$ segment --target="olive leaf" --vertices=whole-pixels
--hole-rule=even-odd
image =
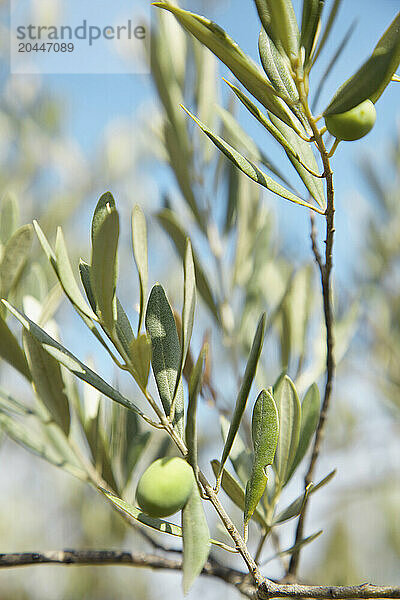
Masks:
[[[41,345],[27,330],[23,330],[23,341],[27,358],[32,376],[32,382],[38,397],[48,411],[54,421],[68,437],[69,433],[71,419],[68,398],[64,392],[65,385],[62,376],[60,365]]]
[[[132,342],[134,340],[134,336],[132,328],[129,319],[117,296],[116,299],[116,311],[115,328],[117,336],[123,347],[125,351],[129,354]]]
[[[279,52],[274,43],[269,37],[264,28],[260,31],[258,44],[260,59],[263,67],[269,79],[277,91],[284,97],[289,98],[294,105],[299,99],[298,92],[292,74],[290,67],[286,58]]]
[[[208,349],[208,345],[204,345],[201,351],[197,361],[191,373],[189,384],[189,397],[185,435],[188,452],[188,461],[191,465],[195,473],[197,469],[197,424],[196,420],[197,416],[197,402],[198,396],[201,390],[203,376],[207,353]]]
[[[189,111],[183,107],[188,114],[226,157],[244,173],[251,179],[272,192],[296,204],[308,207],[314,210],[316,208],[306,202],[276,182],[270,177],[264,173],[251,161],[246,158],[219,136],[214,134]],[[290,127],[286,126],[288,130],[292,131]],[[294,136],[298,137],[293,131]],[[299,166],[300,169],[304,168]]]
[[[255,0],[257,11],[260,19],[266,32],[268,32],[271,38],[280,49],[282,48],[291,62],[294,62],[298,56],[299,46],[299,32],[296,17],[291,0]]]
[[[0,357],[20,372],[26,379],[31,380],[31,375],[26,358],[17,340],[11,331],[2,315],[0,313]]]
[[[169,236],[182,260],[185,260],[187,234],[182,225],[178,220],[175,214],[170,209],[164,209],[157,213],[156,217],[160,224]],[[193,263],[194,261],[196,286],[203,300],[209,309],[216,321],[219,322],[219,310],[207,276],[205,272],[198,256],[192,247]]]
[[[299,442],[297,450],[287,476],[287,480],[289,480],[299,464],[304,457],[307,451],[318,424],[320,415],[320,396],[318,387],[316,383],[313,383],[309,388],[304,397],[301,407],[301,420]]]
[[[140,304],[139,313],[138,336],[141,330],[144,318],[148,278],[148,263],[147,240],[147,229],[145,216],[141,208],[136,204],[132,213],[132,237],[133,251],[137,269],[138,270],[140,289]]]
[[[184,261],[184,292],[182,318],[182,324],[181,353],[178,371],[178,375],[174,392],[174,399],[181,381],[183,368],[185,363],[190,344],[193,327],[196,298],[196,290],[195,269],[191,244],[189,239],[187,239]]]
[[[141,386],[145,389],[147,386],[149,374],[152,352],[152,344],[150,338],[145,334],[141,334],[136,338],[132,338],[129,349],[129,354],[133,366],[135,370],[135,374]]]
[[[301,29],[300,42],[300,47],[304,48],[304,65],[307,66],[310,60],[313,50],[315,47],[321,22],[321,16],[324,6],[325,0],[303,0]]]
[[[238,394],[234,411],[229,429],[224,446],[220,463],[220,471],[217,477],[216,488],[218,489],[221,479],[223,470],[226,462],[230,454],[246,405],[251,386],[256,373],[258,362],[260,357],[264,339],[266,315],[263,313],[260,318],[247,362],[245,371],[241,385]]]
[[[175,387],[177,383],[181,354],[181,349],[173,313],[163,288],[160,284],[155,284],[152,289],[148,301],[145,319],[146,328],[152,344],[152,365],[160,397],[166,416],[170,416],[173,399],[175,404],[175,409],[173,423],[180,436],[183,437],[184,410],[183,385],[181,381],[174,400]]]
[[[321,39],[315,52],[313,58],[313,64],[315,63],[321,52],[325,46],[328,39],[332,30],[333,25],[336,19],[342,0],[334,0],[330,11],[328,17]]]
[[[300,430],[301,408],[298,396],[294,384],[288,376],[285,375],[278,380],[278,382],[274,388],[274,397],[278,411],[279,417],[279,438],[275,458],[274,465],[278,481],[278,485],[281,489],[287,481],[287,477],[298,446]]]
[[[264,565],[269,562],[277,558],[285,556],[290,555],[297,551],[301,548],[313,541],[323,533],[323,530],[320,530],[302,539],[290,547],[275,554],[266,560],[262,564]]]
[[[50,336],[41,328],[27,317],[26,315],[15,308],[3,299],[2,301],[8,309],[32,335],[42,346],[45,350],[59,362],[80,379],[84,381],[98,390],[103,394],[118,403],[135,412],[146,420],[148,420],[141,410],[131,401],[126,398],[80,361],[70,352]]]
[[[192,492],[187,502],[182,511],[183,560],[183,590],[185,595],[188,592],[194,581],[201,572],[208,557],[210,549],[210,537],[209,530],[204,511],[203,503],[196,483],[194,483]]]
[[[221,27],[204,17],[179,8],[167,2],[155,2],[154,5],[170,11],[186,29],[196,37],[200,42],[206,46],[228,67],[235,76],[258,101],[266,108],[289,125],[293,125],[293,120],[290,113],[280,98],[276,95],[276,91],[256,65],[240,48]]]
[[[15,285],[19,278],[26,262],[31,248],[33,235],[33,230],[31,225],[24,225],[15,231],[6,243],[3,249],[0,265],[0,293],[2,297],[6,298]]]
[[[392,77],[399,65],[400,61],[400,11],[391,24],[382,36],[375,47],[371,57],[361,66],[359,70],[342,85],[337,91],[328,106],[323,113],[326,116],[345,112],[359,105],[363,100],[370,99],[374,104],[378,100],[385,89],[390,82]]]
[[[96,301],[96,311],[105,328],[109,331],[113,330],[115,321],[117,316],[116,311],[116,298],[115,293],[116,289],[117,269],[117,252],[119,233],[119,218],[117,210],[109,204],[100,210],[96,210],[92,225],[92,248],[90,278],[92,290]]]
[[[278,411],[274,400],[271,394],[265,390],[262,390],[259,395],[254,405],[252,419],[252,439],[254,450],[254,457],[252,470],[250,478],[246,486],[244,518],[244,525],[247,525],[264,493],[267,482],[266,467],[272,464],[277,446],[279,432]]]
[[[246,485],[251,473],[253,460],[251,451],[245,445],[239,433],[236,434],[229,456],[230,462],[231,462],[236,473],[243,485]],[[228,433],[230,425],[229,421],[222,414],[220,417],[221,432],[224,443],[225,443]]]

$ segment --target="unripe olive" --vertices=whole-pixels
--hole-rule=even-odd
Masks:
[[[376,118],[376,112],[374,104],[368,99],[353,108],[345,112],[336,114],[327,115],[325,118],[325,123],[328,131],[333,135],[340,140],[351,141],[359,139],[366,135],[374,126]]]
[[[171,515],[182,509],[188,500],[193,488],[194,482],[194,477],[192,469],[186,461],[178,457],[172,458],[162,458],[155,461],[148,467],[141,477],[138,484],[136,492],[136,497],[139,507],[148,515],[154,517],[166,517]]]

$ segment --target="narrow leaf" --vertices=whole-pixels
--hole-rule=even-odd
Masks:
[[[14,195],[6,192],[1,201],[0,212],[0,244],[5,245],[7,241],[14,233],[18,225],[19,217],[19,208],[18,203]]]
[[[133,403],[108,384],[100,377],[60,344],[50,336],[42,329],[25,315],[7,302],[8,301],[2,301],[10,311],[43,347],[52,356],[60,363],[80,379],[91,385],[103,394],[113,400],[138,414],[147,420],[142,411]]]
[[[56,270],[63,289],[70,300],[76,307],[80,311],[89,318],[97,321],[97,317],[87,304],[84,299],[79,289],[74,276],[70,262],[61,226],[57,230],[57,234],[55,248]]]
[[[110,192],[105,192],[100,198],[98,202],[94,211],[91,227],[91,240],[93,245],[98,230],[107,214],[112,210],[115,209],[115,200]]]
[[[230,37],[221,27],[206,18],[179,8],[167,2],[155,2],[154,5],[172,12],[181,24],[203,44],[209,48],[231,71],[235,76],[258,101],[266,108],[289,125],[292,125],[292,117],[283,102],[277,96],[273,87],[255,64]]]
[[[152,342],[146,334],[141,334],[136,338],[132,338],[130,345],[129,355],[136,373],[138,381],[143,388],[146,389],[148,381],[151,360],[152,352]]]
[[[116,315],[115,328],[117,336],[121,343],[124,348],[125,352],[129,353],[131,344],[134,336],[130,322],[117,296],[116,298]]]
[[[311,208],[315,208],[276,182],[270,177],[261,171],[257,166],[242,155],[220,137],[214,134],[202,123],[186,109],[185,109],[188,114],[226,157],[251,179],[272,192],[294,203]],[[286,127],[291,131],[291,127]]]
[[[194,581],[201,572],[208,557],[210,549],[210,537],[202,500],[196,483],[194,482],[193,491],[188,501],[182,511],[183,556],[183,590],[186,595]]]
[[[69,402],[64,390],[65,386],[63,381],[59,363],[49,354],[45,351],[40,343],[26,329],[23,333],[24,345],[32,376],[33,385],[38,397],[48,411],[54,421],[68,437],[69,433],[71,417],[70,416]]]
[[[246,526],[263,495],[267,484],[266,467],[272,464],[277,446],[279,431],[278,413],[276,405],[273,398],[269,392],[262,390],[257,399],[254,406],[252,420],[252,438],[254,450],[254,456],[252,472],[246,487],[244,518],[244,525]]]
[[[261,353],[264,338],[265,328],[265,322],[266,316],[264,312],[259,321],[250,352],[242,382],[238,394],[235,407],[230,426],[222,454],[220,465],[220,471],[217,480],[216,486],[218,489],[222,475],[222,472],[233,445],[246,405],[251,386],[256,373],[258,363]]]
[[[95,225],[92,246],[92,251],[90,275],[93,293],[96,300],[97,313],[105,326],[109,331],[113,330],[114,324],[116,317],[116,301],[115,296],[117,273],[117,252],[119,233],[119,218],[118,213],[115,208],[107,208],[103,216],[102,221],[98,218]]]
[[[299,464],[304,457],[307,451],[318,424],[319,420],[321,403],[319,390],[317,384],[313,383],[309,388],[303,400],[301,407],[301,421],[299,442],[297,450],[287,477],[289,480]]]
[[[288,548],[277,553],[273,556],[262,563],[265,564],[275,559],[283,556],[290,555],[297,551],[304,546],[312,542],[323,533],[323,530],[320,530],[315,533],[300,540],[295,544]]]
[[[325,27],[323,34],[313,58],[313,64],[315,63],[319,55],[325,46],[328,39],[332,30],[333,25],[337,17],[338,11],[343,0],[334,0]]]
[[[164,209],[156,215],[159,222],[169,236],[182,260],[186,259],[185,258],[187,234],[182,225],[178,220],[176,215],[170,209]],[[209,309],[216,321],[219,322],[219,314],[218,307],[206,274],[197,254],[192,247],[193,260],[195,269],[195,276],[197,288],[203,300]]]
[[[276,44],[282,48],[291,62],[295,61],[298,55],[299,43],[299,32],[295,14],[291,0],[255,0],[258,13],[265,30],[270,33],[272,38]]]
[[[293,78],[291,69],[286,57],[279,52],[274,43],[269,37],[264,28],[262,28],[259,37],[258,45],[261,62],[266,73],[269,79],[275,88],[283,97],[287,97],[294,103],[298,102],[299,98],[298,92]]]
[[[278,409],[280,433],[275,458],[275,468],[278,480],[278,484],[281,488],[285,485],[291,464],[296,453],[299,439],[300,428],[301,410],[300,404],[294,384],[286,374],[278,383],[274,389],[274,398]]]
[[[312,51],[315,46],[317,35],[321,21],[321,16],[325,1],[326,0],[303,0],[300,46],[304,48],[305,56],[304,64],[307,65],[309,61]]]
[[[253,460],[251,451],[245,445],[239,433],[236,434],[229,456],[231,462],[236,473],[243,485],[246,485],[251,473]],[[229,421],[221,414],[220,419],[222,437],[225,444],[230,425]]]
[[[136,204],[132,213],[132,236],[133,250],[136,266],[138,271],[140,287],[140,303],[139,314],[138,335],[141,330],[144,318],[147,292],[148,278],[148,263],[147,240],[147,229],[145,216],[141,208]]]
[[[177,380],[181,354],[181,349],[173,313],[163,288],[159,283],[152,288],[149,298],[145,318],[146,328],[152,344],[152,365],[160,397],[166,416],[170,415],[171,408]],[[173,423],[180,436],[183,437],[184,409],[183,389],[181,381],[175,400],[175,411]]]
[[[33,230],[31,225],[24,225],[18,229],[8,240],[4,247],[0,267],[0,292],[2,297],[7,297],[9,293],[15,285],[20,275],[25,264],[31,249],[33,234]]]
[[[0,316],[0,357],[16,369],[26,378],[31,382],[31,376],[28,364],[25,356],[17,340],[9,328],[1,313]]]
[[[201,351],[197,361],[192,371],[189,384],[189,397],[187,419],[185,433],[186,443],[188,451],[188,461],[196,474],[197,468],[197,402],[198,396],[201,390],[203,374],[205,365],[208,346],[204,346]]]
[[[348,111],[368,98],[375,104],[389,83],[400,62],[400,11],[378,42],[370,58],[361,66],[359,70],[340,87],[324,112],[324,115],[336,114]]]

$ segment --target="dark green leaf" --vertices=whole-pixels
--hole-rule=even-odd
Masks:
[[[117,274],[117,252],[119,233],[119,218],[118,213],[115,208],[111,208],[106,206],[105,212],[102,210],[102,220],[98,215],[94,227],[92,247],[92,253],[90,275],[91,285],[97,308],[96,312],[107,330],[112,331],[116,318],[116,299],[115,295]]]
[[[33,230],[31,225],[24,225],[15,231],[15,232],[8,240],[3,250],[0,266],[0,293],[2,297],[6,298],[15,285],[22,272],[31,249],[33,234]]]
[[[210,537],[202,500],[196,483],[194,483],[192,493],[182,512],[183,555],[183,590],[186,595],[194,581],[201,572],[208,557],[210,549]]]
[[[369,99],[375,104],[387,86],[400,63],[400,11],[389,27],[385,32],[378,42],[370,58],[361,66],[359,70],[340,87],[324,112],[324,115],[336,114],[348,111],[358,105],[365,100]]]
[[[246,485],[251,473],[253,460],[252,453],[245,445],[239,433],[237,433],[232,446],[229,457],[230,460],[236,473],[243,485]],[[229,421],[222,415],[220,418],[222,437],[225,444],[230,425]]]
[[[322,10],[324,6],[325,0],[303,0],[302,18],[300,42],[300,46],[304,48],[305,54],[304,64],[306,65],[309,61],[312,51],[315,46],[317,33],[320,26]]]
[[[25,377],[30,381],[31,377],[30,371],[24,354],[17,340],[9,328],[1,314],[0,315],[0,357],[16,369]]]
[[[277,407],[271,394],[265,390],[262,390],[259,395],[254,405],[252,419],[252,438],[254,450],[254,455],[253,466],[250,478],[246,486],[244,518],[244,525],[247,525],[264,493],[267,482],[266,467],[272,464],[277,446],[279,431],[279,427]]]
[[[166,416],[170,415],[177,380],[181,354],[181,349],[173,313],[163,288],[159,283],[152,288],[149,298],[145,318],[146,328],[152,344],[152,365],[160,397]],[[175,405],[175,411],[173,423],[180,436],[183,437],[184,409],[183,388],[181,382],[174,401]]]
[[[252,383],[255,376],[263,344],[265,329],[265,322],[266,316],[264,312],[259,321],[250,352],[242,382],[239,390],[234,411],[222,454],[220,465],[220,472],[217,478],[217,489],[219,485],[222,475],[222,471],[228,458],[238,431],[245,408]]]
[[[45,406],[54,421],[64,432],[68,437],[70,426],[70,412],[68,399],[64,391],[65,386],[63,381],[59,363],[49,354],[45,351],[40,343],[26,330],[23,333],[24,345],[29,364],[35,390],[40,400]]]
[[[152,342],[146,334],[141,334],[136,338],[132,338],[130,345],[129,354],[139,383],[144,389],[147,387],[152,351]]]
[[[118,298],[116,298],[116,315],[115,328],[117,336],[123,347],[126,353],[129,354],[130,349],[134,336],[130,322]]]
[[[146,220],[142,209],[136,204],[132,213],[132,233],[133,251],[139,277],[140,289],[140,306],[139,315],[138,334],[140,332],[144,318],[146,298],[147,294],[148,272],[147,234]]]

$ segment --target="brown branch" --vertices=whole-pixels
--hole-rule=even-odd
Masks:
[[[202,575],[216,577],[235,587],[243,594],[254,600],[267,600],[285,597],[297,599],[306,598],[332,599],[343,600],[354,598],[363,600],[383,598],[392,599],[400,598],[400,587],[365,584],[354,586],[319,586],[276,583],[265,578],[258,587],[250,583],[248,574],[222,565],[211,556],[203,568]],[[135,553],[124,551],[96,550],[65,550],[63,551],[50,551],[42,553],[20,553],[0,554],[0,568],[10,568],[43,564],[50,564],[84,566],[112,565],[121,566],[141,567],[160,570],[170,570],[181,571],[183,562],[179,559],[171,559],[153,554]]]
[[[325,214],[326,222],[325,257],[325,264],[318,249],[314,219],[311,219],[311,234],[312,250],[320,273],[323,301],[323,308],[326,331],[326,346],[327,350],[326,361],[326,379],[324,397],[314,440],[313,450],[307,472],[304,479],[304,490],[312,481],[316,464],[318,459],[322,443],[326,419],[329,408],[335,371],[333,323],[333,312],[331,290],[331,279],[333,263],[334,223],[335,206],[334,201],[333,175],[330,164],[328,153],[315,121],[308,107],[307,99],[303,97],[303,103],[311,127],[313,131],[315,141],[322,159],[326,183],[327,205]],[[297,524],[295,540],[296,545],[303,537],[305,519],[310,496],[306,496]],[[288,576],[295,578],[299,564],[300,548],[291,555],[288,571]]]

